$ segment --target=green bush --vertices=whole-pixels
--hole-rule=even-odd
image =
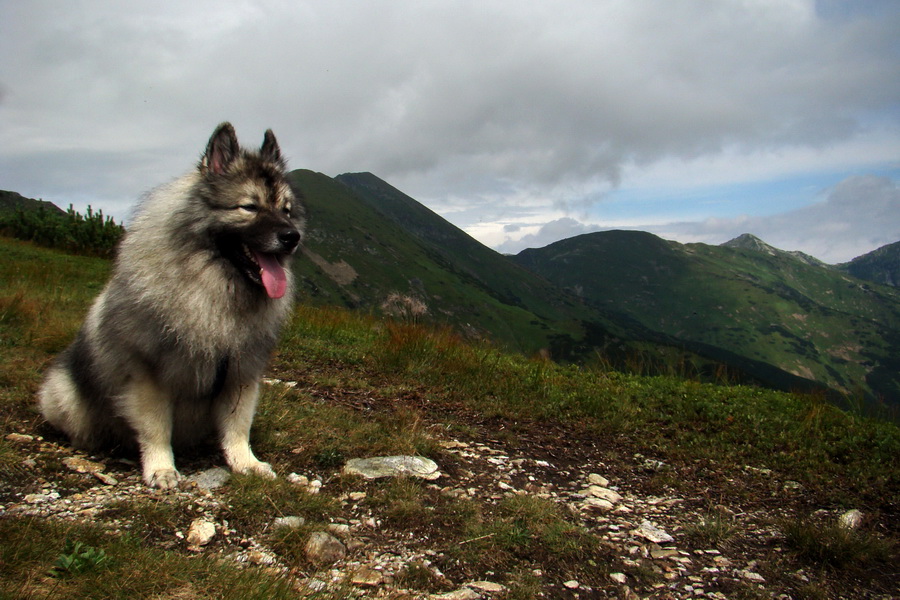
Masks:
[[[65,214],[48,210],[42,206],[35,210],[27,210],[19,209],[0,215],[0,233],[35,243],[47,247],[58,249],[77,254],[105,257],[113,256],[115,249],[125,230],[123,226],[118,224],[110,217],[104,216],[102,210],[95,212],[88,205],[86,215],[76,212],[71,205]]]

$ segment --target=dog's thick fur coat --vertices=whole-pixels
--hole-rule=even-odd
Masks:
[[[39,405],[46,419],[80,447],[93,448],[107,444],[136,445],[140,451],[144,482],[156,488],[173,488],[179,481],[172,447],[197,442],[216,432],[226,461],[233,471],[275,476],[270,465],[257,459],[249,446],[249,434],[257,403],[259,382],[291,305],[294,285],[289,263],[299,244],[305,224],[305,209],[286,181],[284,161],[274,135],[268,130],[258,153],[240,149],[232,126],[225,122],[216,129],[196,170],[149,193],[142,201],[119,248],[113,275],[91,308],[76,339],[51,365],[39,393]]]

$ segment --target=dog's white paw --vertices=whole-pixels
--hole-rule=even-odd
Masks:
[[[266,462],[258,461],[245,466],[237,471],[240,473],[260,476],[269,479],[275,479],[277,476],[270,464]]]
[[[144,476],[144,481],[148,486],[164,490],[177,488],[181,477],[177,470],[168,468],[164,468],[151,471],[145,471]]]

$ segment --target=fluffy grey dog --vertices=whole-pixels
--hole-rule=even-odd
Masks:
[[[52,364],[39,393],[39,405],[46,419],[80,447],[93,448],[106,444],[135,445],[140,451],[144,482],[162,489],[176,487],[180,477],[174,465],[173,447],[197,442],[215,431],[230,469],[275,477],[270,464],[257,460],[249,445],[249,434],[258,399],[259,381],[291,305],[293,282],[289,263],[302,238],[306,211],[285,180],[285,164],[273,133],[269,129],[258,152],[242,149],[229,122],[217,127],[196,170],[149,193],[142,201],[119,248],[113,275],[91,308],[75,341]]]

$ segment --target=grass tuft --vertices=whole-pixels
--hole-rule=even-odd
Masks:
[[[847,528],[835,523],[824,523],[811,517],[786,520],[781,524],[788,546],[795,551],[801,559],[818,566],[861,571],[886,565],[897,559],[895,545],[891,540],[864,530]]]

